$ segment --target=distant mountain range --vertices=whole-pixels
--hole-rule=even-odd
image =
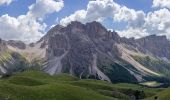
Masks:
[[[115,32],[109,31],[98,22],[93,22],[85,24],[79,22],[73,21],[66,27],[59,25],[57,25],[51,29],[49,31],[45,36],[35,43],[27,44],[21,41],[14,41],[12,40],[8,41],[0,40],[0,72],[1,76],[10,74],[15,72],[19,72],[28,69],[41,70],[52,75],[62,73],[68,73],[78,77],[81,79],[90,78],[104,80],[111,82],[131,82],[133,83],[149,81],[169,82],[170,74],[170,41],[164,36],[159,36],[153,35],[145,37],[138,39],[121,37]]]

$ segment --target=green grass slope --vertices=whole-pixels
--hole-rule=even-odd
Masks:
[[[170,88],[165,89],[164,91],[160,92],[157,94],[153,96],[146,99],[144,100],[170,100]]]
[[[80,80],[77,78],[67,74],[63,74],[52,76],[49,75],[45,73],[36,71],[27,71],[25,72],[16,74],[6,79],[1,79],[0,82],[0,100],[133,100],[135,94],[137,90],[143,90],[144,93],[139,95],[141,98],[145,98],[153,96],[159,93],[163,89],[157,89],[147,88],[139,85],[122,83],[118,84],[112,84],[104,81],[94,80]]]
[[[65,74],[54,76],[53,77],[44,73],[40,72],[28,71],[20,74],[17,74],[7,79],[4,79],[0,81],[0,100],[96,100],[114,100],[114,98],[113,98],[99,94],[99,93],[89,89],[72,85],[68,84],[66,84],[66,81],[73,81],[78,79],[69,75]]]

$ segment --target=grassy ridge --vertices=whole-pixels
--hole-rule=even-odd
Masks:
[[[118,84],[111,84],[107,82],[103,81],[95,80],[80,80],[77,78],[67,74],[62,74],[54,76],[51,76],[42,72],[32,71],[25,71],[27,72],[20,73],[6,79],[0,80],[0,100],[118,100],[131,100],[134,98],[133,95],[134,94],[136,90],[143,90],[145,93],[145,98],[148,97],[155,95],[161,91],[162,91],[162,89],[158,89],[146,88],[142,86],[133,84],[128,84],[124,83]]]
[[[68,84],[64,84],[63,85],[64,81],[70,81],[77,80],[77,78],[69,76],[64,74],[59,76],[55,76],[53,77],[48,75],[44,73],[38,72],[34,72],[31,71],[20,74],[18,74],[14,76],[4,80],[0,82],[0,100],[6,100],[4,99],[13,100],[95,100],[93,99],[94,97],[98,100],[114,100],[113,98],[102,95],[94,91],[84,88]],[[62,79],[63,82],[61,82]]]

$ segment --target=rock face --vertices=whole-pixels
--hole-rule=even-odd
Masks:
[[[46,52],[46,63],[43,70],[48,73],[52,75],[62,73],[68,73],[72,74],[81,78],[95,78],[103,80],[106,80],[110,82],[130,82],[145,81],[147,77],[151,76],[160,77],[160,74],[144,66],[139,62],[133,59],[132,55],[135,54],[138,56],[142,53],[144,57],[147,53],[143,51],[148,51],[151,49],[144,47],[145,45],[140,42],[141,40],[122,38],[115,32],[110,32],[99,23],[97,22],[93,22],[85,24],[81,24],[80,22],[72,22],[66,27],[58,25],[53,28],[48,32],[46,36],[41,39],[41,40],[45,41],[46,45],[48,45],[48,48]]]
[[[116,57],[118,54],[118,52],[116,52],[112,49],[114,46],[115,42],[113,36],[118,36],[117,34],[113,32],[109,32],[100,24],[96,22],[90,23],[88,23],[85,25],[78,22],[72,22],[71,24],[66,27],[61,28],[57,28],[57,30],[53,31],[51,31],[47,34],[51,34],[48,44],[47,56],[48,62],[44,70],[49,73],[53,75],[54,74],[65,72],[73,74],[80,77],[86,77],[87,75],[96,76],[96,74],[99,79],[110,81],[110,80],[97,66],[97,62],[99,58],[100,60],[99,56],[103,54],[106,56],[110,56],[112,58]]]

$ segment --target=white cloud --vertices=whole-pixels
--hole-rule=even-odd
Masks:
[[[45,31],[46,25],[45,23],[41,24],[42,23],[35,21],[37,20],[27,18],[27,16],[23,15],[19,16],[18,18],[10,17],[10,16],[6,14],[6,15],[1,16],[0,19],[0,37],[7,40],[13,39],[11,40],[21,40],[26,42],[30,42],[35,41],[41,37]]]
[[[57,2],[55,1],[57,0],[36,0],[36,3],[31,5],[30,7],[29,5],[29,10],[28,14],[36,18],[40,18],[39,17],[41,18],[48,14],[55,12],[57,12],[61,10],[64,6],[64,2],[61,0]]]
[[[83,23],[86,22],[86,13],[88,13],[84,10],[79,10],[77,11],[73,14],[72,14],[69,16],[62,19],[61,18],[60,24],[65,26],[66,25],[70,23],[72,21],[79,21]]]
[[[7,14],[0,16],[0,38],[2,38],[8,40],[21,40],[27,42],[31,42],[36,41],[41,37],[42,37],[45,32],[45,30],[47,26],[43,21],[43,17],[48,14],[55,12],[57,12],[62,9],[63,6],[57,6],[61,3],[63,3],[63,1],[58,1],[58,2],[53,0],[37,0],[35,4],[32,4],[28,11],[26,15],[21,15],[16,18],[14,17],[12,17]],[[42,5],[38,2],[43,2],[42,4]],[[46,4],[43,4],[46,1],[47,1]],[[37,11],[40,10],[40,12]],[[56,9],[55,7],[56,5]],[[52,4],[53,3],[55,4]],[[44,7],[41,7],[42,6]],[[42,20],[39,20],[40,19]]]
[[[124,21],[135,20],[137,16],[136,11],[134,9],[130,9],[124,6],[119,9],[118,14],[117,12],[114,16],[114,19],[117,21],[122,21],[123,20]]]
[[[98,0],[94,1],[89,1],[88,6],[87,4],[87,9],[79,10],[69,16],[65,17],[66,18],[61,19],[60,24],[65,25],[69,24],[72,21],[79,21],[83,23],[94,21],[101,21],[105,18],[107,17],[111,17],[117,12],[120,7],[117,3],[113,2],[113,0]]]
[[[148,13],[146,18],[145,27],[146,29],[147,27],[148,32],[153,34],[166,35],[170,38],[170,32],[169,34],[170,26],[170,11],[168,9],[164,8],[165,9],[161,9],[157,11],[151,12]]]
[[[146,29],[140,28],[135,28],[129,27],[128,29],[123,30],[119,30],[115,31],[118,32],[121,37],[125,37],[129,38],[133,37],[136,38],[140,38],[146,36],[150,35],[149,34]]]
[[[140,26],[134,27],[132,26],[134,25],[129,25],[126,30],[120,31],[120,30],[118,31],[121,36],[129,37],[133,37],[137,38],[153,34],[162,35],[166,35],[169,39],[170,37],[170,11],[168,9],[164,8],[153,12],[149,12],[144,18],[142,17],[144,22]],[[140,20],[142,20],[140,19],[138,19]]]
[[[144,29],[145,19],[146,14],[142,11],[137,11],[133,9],[128,8],[125,6],[123,6],[119,9],[118,14],[117,12],[114,16],[114,21],[119,22],[123,22],[121,21],[127,22],[127,24],[126,29],[122,30],[117,30],[117,31],[121,37],[129,37],[127,38],[133,37],[138,38],[149,35],[149,34],[145,28]]]
[[[135,27],[133,28],[137,27],[140,27],[144,24],[145,14],[143,11],[135,11],[134,9],[130,9],[124,6],[123,6],[119,9],[118,13],[115,13],[114,17],[114,21],[118,21],[119,22],[123,21],[128,22],[128,27]]]
[[[153,7],[159,7],[164,8],[165,7],[170,8],[170,0],[153,0]]]
[[[7,5],[8,5],[13,1],[15,0],[0,0],[0,5],[6,4]]]

